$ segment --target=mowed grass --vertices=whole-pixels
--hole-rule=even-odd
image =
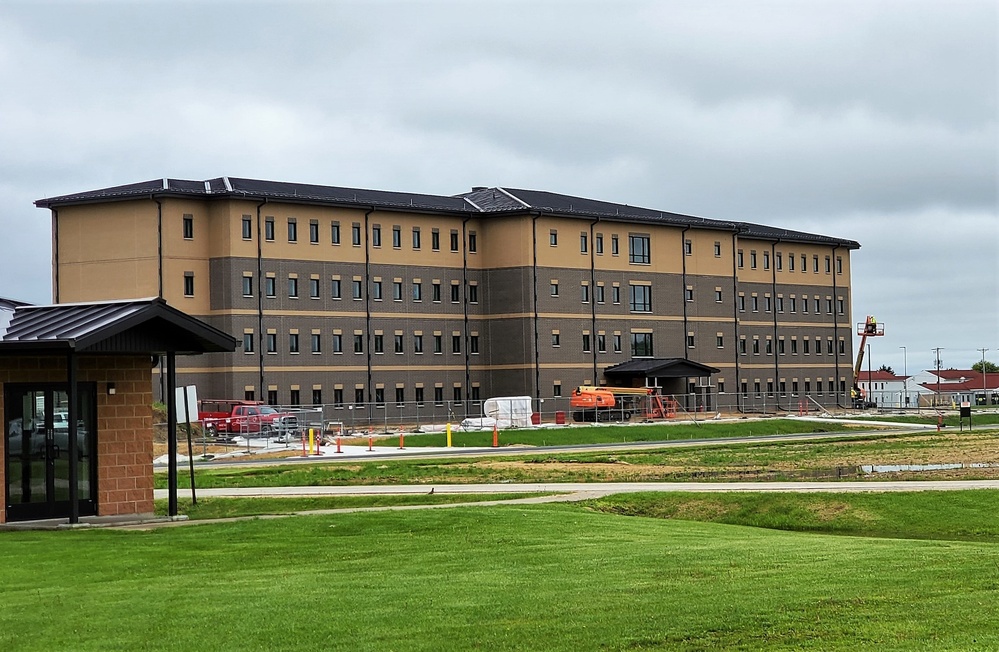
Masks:
[[[938,416],[936,412],[930,409],[924,409],[921,414],[909,414],[901,415],[887,414],[875,416],[859,416],[855,418],[874,423],[880,421],[898,423],[904,423],[924,425],[938,425]],[[984,413],[972,410],[971,429],[989,427],[993,430],[995,425],[999,424],[999,413],[995,412]],[[948,428],[952,427],[959,429],[962,425],[962,418],[956,413],[944,415],[942,425]],[[963,420],[963,427],[966,432],[969,426],[969,420],[966,416]]]
[[[514,500],[549,495],[545,493],[497,493],[493,494],[431,494],[327,496],[307,497],[303,496],[247,497],[200,497],[195,505],[190,499],[178,499],[178,512],[192,520],[218,519],[361,508],[400,507]],[[168,512],[168,500],[155,500],[155,514],[165,516]]]
[[[924,540],[839,536],[657,518],[633,518],[576,505],[545,505],[360,513],[176,527],[146,532],[118,531],[8,532],[0,537],[0,649],[7,650],[318,650],[874,650],[993,650],[999,648],[999,615],[994,599],[999,583],[996,541]],[[958,494],[909,494],[893,507],[914,509],[921,500],[939,499],[925,514],[932,519]],[[980,511],[963,503],[964,517],[987,521],[994,532],[995,496],[969,491],[983,499]],[[826,495],[828,501],[851,501],[850,495]]]
[[[499,446],[557,446],[587,444],[602,444],[741,437],[828,432],[846,432],[857,427],[836,423],[774,418],[770,419],[755,419],[737,422],[715,422],[701,415],[697,422],[687,418],[666,423],[636,425],[605,425],[580,427],[501,430],[497,432]],[[456,431],[452,431],[452,447],[492,447],[493,431]],[[426,433],[422,434],[404,434],[404,447],[442,447],[447,445],[447,433]],[[373,442],[376,447],[398,447],[398,437],[376,438]]]

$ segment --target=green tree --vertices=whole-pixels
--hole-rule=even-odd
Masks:
[[[999,373],[999,365],[986,360],[974,363],[971,368],[975,371],[983,372],[983,364],[984,366],[984,373]]]
[[[886,372],[890,374],[895,375],[895,373],[891,366],[882,364],[879,368],[878,371]]]

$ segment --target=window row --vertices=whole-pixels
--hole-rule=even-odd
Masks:
[[[277,225],[274,216],[266,216],[263,225],[263,241],[275,242]],[[379,248],[383,246],[383,225],[375,223],[370,226],[369,241],[372,247]],[[412,250],[423,250],[423,236],[425,231],[419,226],[412,226],[409,231]],[[389,229],[392,249],[401,249],[403,245],[403,226],[393,224]],[[321,237],[321,225],[318,219],[310,219],[308,225],[308,236],[310,244],[319,244]],[[341,245],[341,221],[333,220],[328,223],[329,242],[333,245]],[[285,222],[288,243],[298,243],[298,218],[288,217]],[[361,222],[353,222],[349,225],[351,246],[361,247],[363,228]],[[253,218],[249,215],[242,215],[241,235],[244,240],[253,240],[254,236]],[[460,251],[461,235],[457,229],[452,229],[447,233],[450,252]],[[429,230],[431,251],[441,251],[441,229],[434,227]],[[477,233],[470,230],[467,234],[466,250],[470,253],[477,253]],[[193,238],[193,217],[184,215],[184,238],[189,239]]]
[[[342,388],[332,388],[332,405],[334,409],[353,408],[355,404],[364,405],[369,402],[366,390],[363,386],[356,386],[350,395]],[[413,402],[418,407],[422,407],[428,402],[426,398],[427,390],[423,385],[418,385],[412,389],[412,399],[404,386],[395,386],[394,391],[394,399],[397,407],[404,407],[407,402]],[[453,405],[461,405],[465,402],[464,389],[459,383],[452,387],[448,401]],[[429,389],[432,394],[432,401],[435,406],[445,406],[445,390],[442,384],[437,384]],[[379,386],[373,389],[372,401],[376,407],[386,407],[386,388]],[[289,389],[287,406],[302,406],[307,405],[302,401],[301,390],[293,387]],[[311,406],[325,405],[324,401],[323,388],[316,386],[311,391]],[[470,390],[468,399],[474,404],[481,403],[481,390],[479,384],[473,384]],[[267,391],[267,404],[274,406],[280,405],[278,391],[272,388]],[[255,401],[256,390],[248,387],[244,392],[244,400]],[[353,398],[352,403],[347,403],[346,398]]]
[[[369,286],[368,297],[375,301],[382,301],[389,298],[394,301],[403,301],[406,291],[414,302],[424,301],[424,283],[420,278],[410,281],[407,288],[402,279],[384,280],[380,277],[374,277]],[[349,287],[350,298],[360,301],[364,299],[364,282],[362,276],[344,280],[339,276],[334,276],[329,279],[329,298],[340,301],[344,296],[345,286]],[[268,298],[277,298],[278,279],[274,273],[267,273],[264,278],[264,296]],[[322,299],[321,279],[315,274],[308,279],[304,279],[308,285],[308,297],[312,299]],[[296,299],[300,297],[300,278],[296,275],[289,275],[287,279],[287,298]],[[479,287],[477,281],[469,281],[465,288],[465,300],[469,303],[475,304],[479,302]],[[242,278],[242,296],[247,297],[254,297],[254,275],[248,272]],[[442,302],[443,293],[441,280],[433,280],[429,285],[431,302]],[[460,303],[462,299],[461,285],[459,281],[452,281],[449,286],[449,299],[451,303]],[[386,290],[391,290],[391,296],[387,294]],[[191,289],[193,295],[193,278]]]
[[[767,270],[771,269],[771,251],[763,251],[759,255],[756,250],[751,249],[748,256],[750,269],[758,269],[762,261],[762,269]],[[787,271],[792,272],[796,271],[796,260],[801,260],[797,270],[806,274],[809,270],[809,255],[802,253],[799,259],[794,252],[787,252]],[[773,258],[773,265],[776,271],[784,271],[784,252],[775,252]],[[821,267],[825,274],[832,274],[832,256],[825,254],[823,263]],[[816,274],[820,273],[820,258],[819,254],[812,254],[811,259],[811,271]],[[737,267],[743,270],[746,266],[746,257],[743,249],[737,249]],[[836,256],[835,261],[837,275],[843,275],[843,261],[841,256]],[[720,255],[719,248],[716,243],[716,255]]]
[[[776,354],[781,355],[787,355],[789,350],[790,355],[808,355],[822,356],[823,352],[823,346],[821,338],[810,339],[806,337],[800,340],[800,348],[798,338],[793,336],[789,339],[783,337],[776,339]],[[754,355],[770,355],[774,355],[774,340],[769,336],[762,340],[758,336],[754,336],[750,339],[745,336],[740,336],[738,346],[740,355],[748,355],[750,351]],[[827,355],[834,355],[836,351],[840,355],[846,355],[846,344],[844,339],[838,339],[838,347],[832,338],[826,338],[825,343],[825,351]],[[717,337],[717,348],[724,348],[723,338],[720,333]]]
[[[366,346],[371,346],[371,353],[378,354],[389,352],[400,354],[406,353],[406,336],[399,330],[389,336],[377,330],[370,339],[361,331],[354,331],[351,335],[335,331],[327,337],[315,330],[307,335],[294,331],[287,333],[287,352],[293,354],[301,353],[303,341],[308,338],[310,352],[314,354],[322,354],[325,346],[329,346],[328,351],[334,354],[344,354],[346,344],[351,346],[350,351],[356,354],[364,354]],[[480,351],[480,338],[478,333],[473,332],[466,337],[454,330],[449,336],[441,332],[435,332],[426,336],[421,332],[414,333],[410,338],[409,350],[416,354],[422,354],[426,351],[435,354],[444,354],[446,342],[451,354],[461,354],[464,346],[470,355],[478,355]],[[265,333],[260,343],[266,353],[276,355],[279,351],[279,334],[272,330]],[[249,354],[255,353],[257,344],[257,335],[251,330],[243,333],[243,352]]]

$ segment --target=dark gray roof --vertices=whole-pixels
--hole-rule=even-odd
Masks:
[[[851,249],[861,247],[857,241],[743,222],[711,219],[543,191],[494,187],[475,187],[471,192],[448,196],[361,189],[227,177],[201,181],[162,179],[42,199],[35,202],[37,207],[50,208],[76,204],[134,199],[143,197],[196,196],[207,199],[243,197],[251,200],[301,203],[449,214],[496,214],[543,212],[566,217],[713,229],[759,239],[799,241],[836,245]]]
[[[643,376],[649,378],[680,378],[705,376],[718,373],[719,369],[693,361],[680,358],[654,359],[637,358],[605,369],[604,375],[610,377],[626,377]]]
[[[37,352],[72,351],[90,353],[162,353],[171,352],[186,354],[235,351],[237,342],[234,338],[170,306],[162,298],[105,302],[16,307],[10,320],[0,334],[0,353],[32,351]]]

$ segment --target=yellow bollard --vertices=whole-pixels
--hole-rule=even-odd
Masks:
[[[446,427],[446,431],[447,447],[452,447],[452,437],[451,424],[447,423]]]
[[[314,454],[314,445],[315,441],[314,436],[314,429],[310,428],[309,431],[309,453],[310,455]]]

